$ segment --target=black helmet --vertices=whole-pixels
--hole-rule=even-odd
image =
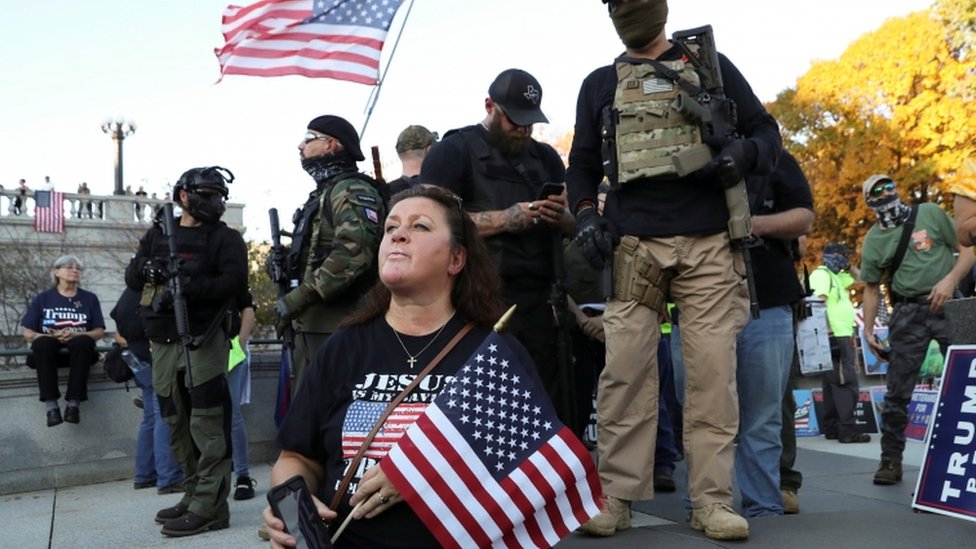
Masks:
[[[188,192],[192,192],[202,189],[210,189],[219,192],[223,198],[227,199],[229,192],[227,185],[231,183],[234,179],[232,172],[225,168],[218,166],[211,166],[191,169],[184,172],[174,186],[173,193],[174,200],[178,200],[179,190],[185,190]]]

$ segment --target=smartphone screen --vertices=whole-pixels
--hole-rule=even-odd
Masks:
[[[331,547],[327,530],[319,517],[313,501],[307,490],[304,480],[299,476],[291,479],[280,485],[273,488],[268,494],[268,499],[274,514],[284,522],[286,531],[296,539],[296,547],[300,548],[319,549]]]

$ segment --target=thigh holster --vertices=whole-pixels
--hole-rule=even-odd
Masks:
[[[663,312],[666,306],[667,296],[672,275],[655,264],[648,250],[639,246],[639,238],[632,236],[625,236],[621,240],[614,253],[614,298],[623,301],[636,301],[656,311]]]

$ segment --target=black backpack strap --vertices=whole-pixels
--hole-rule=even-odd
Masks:
[[[891,264],[888,269],[888,277],[889,283],[893,283],[893,278],[905,255],[910,237],[913,230],[918,210],[918,205],[911,206],[911,212],[906,222],[902,225],[903,229],[900,240]]]

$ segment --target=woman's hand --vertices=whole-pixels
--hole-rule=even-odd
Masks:
[[[377,464],[365,472],[359,483],[357,491],[351,498],[350,503],[353,507],[362,502],[361,506],[353,512],[353,518],[358,519],[375,517],[393,505],[403,500],[399,493]]]
[[[262,516],[269,533],[271,547],[275,549],[282,548],[296,547],[296,539],[290,534],[284,531],[285,524],[273,514],[270,506],[266,506],[262,513]],[[325,522],[331,522],[337,518],[337,514],[331,510],[322,502],[312,494],[312,500],[315,505],[319,515]]]

